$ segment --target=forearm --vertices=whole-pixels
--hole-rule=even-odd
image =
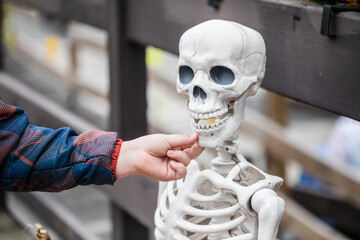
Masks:
[[[113,183],[111,160],[116,139],[116,134],[100,131],[87,131],[78,136],[71,128],[63,128],[56,130],[28,125],[28,121],[26,115],[21,109],[6,105],[0,102],[0,161],[1,165],[0,172],[0,188],[13,191],[30,191],[34,190],[45,191],[61,191],[79,185]]]
[[[34,127],[30,127],[26,131],[16,147],[3,164],[1,168],[1,188],[13,191],[60,191],[71,188],[78,185],[99,184],[112,184],[114,180],[112,176],[111,158],[116,138],[116,134],[97,131],[89,131],[77,136],[73,130],[66,128],[55,130]]]

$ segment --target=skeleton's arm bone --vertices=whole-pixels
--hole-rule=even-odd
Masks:
[[[254,194],[251,200],[251,206],[258,214],[259,227],[258,228],[258,240],[272,240],[276,238],[278,228],[284,209],[285,204],[283,199],[279,198],[273,190],[269,189],[261,189]]]

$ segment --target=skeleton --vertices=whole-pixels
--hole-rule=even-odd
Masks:
[[[165,184],[161,182],[158,201],[158,207],[155,213],[155,236],[157,240],[170,240],[205,239],[212,240],[275,239],[278,227],[284,208],[284,201],[274,193],[282,184],[281,178],[267,174],[250,163],[239,153],[235,141],[238,136],[237,131],[244,117],[244,108],[246,98],[255,94],[264,76],[266,59],[264,41],[259,33],[251,29],[236,23],[222,20],[211,20],[198,25],[185,32],[180,39],[179,48],[180,55],[178,65],[177,89],[179,93],[188,97],[188,108],[191,118],[192,129],[199,135],[199,145],[216,150],[217,156],[211,162],[210,167],[197,161],[192,161],[187,168],[188,172],[185,178]]]

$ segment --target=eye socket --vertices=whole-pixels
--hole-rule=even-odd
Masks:
[[[192,69],[188,66],[181,66],[179,69],[179,78],[181,83],[184,84],[189,84],[192,80],[194,77],[194,73]]]
[[[214,66],[210,71],[210,75],[212,80],[216,83],[222,85],[228,85],[234,82],[235,78],[235,76],[233,72],[228,68],[221,66]]]

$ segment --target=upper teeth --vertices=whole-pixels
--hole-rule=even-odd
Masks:
[[[227,112],[228,110],[227,108],[223,108],[223,109],[218,110],[214,112],[208,113],[198,113],[190,111],[189,111],[192,118],[199,119],[210,119],[215,117],[215,118],[220,116]]]
[[[208,113],[197,113],[190,111],[190,115],[192,116],[192,123],[195,129],[200,130],[206,130],[218,128],[228,119],[228,116],[227,116],[220,118],[219,117],[225,114],[228,110],[227,108],[223,108],[214,112]]]

